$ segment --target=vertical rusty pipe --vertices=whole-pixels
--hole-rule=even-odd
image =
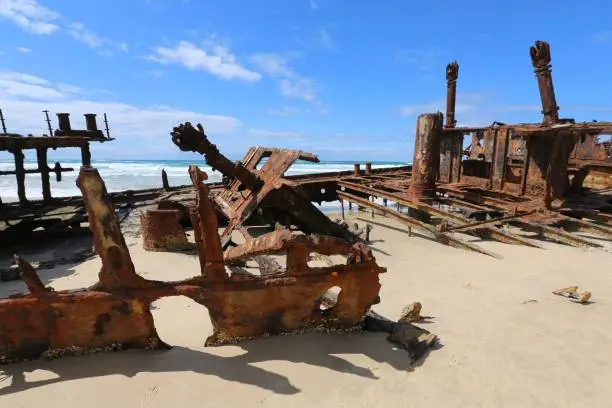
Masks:
[[[365,162],[365,175],[371,175],[372,173],[372,164],[371,162],[367,162],[366,164]]]
[[[170,187],[167,174],[165,170],[166,169],[162,169],[161,174],[162,181],[162,185],[164,190],[170,190]]]
[[[17,182],[17,190],[18,198],[20,203],[25,203],[28,201],[26,196],[25,187],[25,179],[24,156],[22,149],[17,149],[12,151],[14,157],[15,167],[15,171]]]
[[[49,175],[49,168],[47,160],[47,148],[41,147],[36,148],[38,169],[41,175],[42,189],[43,201],[48,202],[52,200],[51,193]]]
[[[90,166],[91,164],[91,155],[88,142],[87,144],[86,142],[81,148],[81,152],[82,164],[84,166]]]
[[[96,114],[90,113],[89,113],[84,114],[84,115],[86,123],[86,129],[89,131],[96,132],[98,131],[96,119]]]
[[[70,114],[68,113],[57,113],[59,130],[64,131],[69,131],[71,130],[70,117],[69,119]]]
[[[55,172],[56,178],[56,182],[61,182],[62,178],[62,174],[61,172],[62,168],[60,163],[58,162],[56,162],[52,171]]]
[[[450,128],[454,128],[456,124],[455,116],[456,98],[456,89],[459,70],[459,64],[455,61],[446,66],[447,93],[446,106],[446,120],[445,127]]]
[[[554,90],[551,69],[551,61],[550,48],[548,42],[536,41],[534,46],[530,47],[530,53],[533,67],[537,78],[540,96],[542,105],[543,123],[549,125],[559,121],[558,112],[559,108],[557,105]]]
[[[414,155],[412,170],[412,178],[408,193],[409,197],[414,200],[431,199],[435,196],[435,188],[437,169],[439,161],[440,139],[443,120],[443,114],[439,112],[434,114],[423,114],[419,115],[417,122]]]
[[[353,174],[357,176],[360,175],[360,165],[359,163],[355,163],[354,166]]]

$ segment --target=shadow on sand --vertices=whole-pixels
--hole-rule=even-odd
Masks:
[[[408,354],[386,341],[383,333],[358,333],[331,336],[320,333],[309,333],[298,335],[271,337],[245,342],[238,346],[246,353],[230,357],[223,357],[203,351],[176,346],[170,350],[160,351],[134,350],[96,354],[82,357],[66,357],[51,361],[38,360],[0,367],[0,395],[6,395],[60,382],[119,374],[128,377],[144,372],[155,373],[188,371],[208,375],[214,375],[229,381],[250,384],[279,394],[290,395],[301,392],[287,377],[258,367],[251,364],[274,360],[286,361],[322,367],[338,372],[358,376],[375,380],[379,379],[369,368],[356,365],[336,355],[339,354],[362,354],[377,362],[388,364],[398,370],[409,371],[421,364],[426,355],[417,362],[412,363]],[[55,373],[58,377],[37,381],[26,381],[25,373],[40,369]]]

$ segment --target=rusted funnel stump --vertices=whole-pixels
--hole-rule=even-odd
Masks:
[[[176,210],[151,209],[141,214],[141,229],[143,241],[143,248],[148,251],[173,251],[186,249],[190,246],[185,233],[180,223],[180,212]]]
[[[413,200],[431,199],[435,196],[436,178],[436,171],[439,159],[440,143],[440,131],[442,127],[443,116],[440,112],[432,114],[422,114],[418,116],[417,125],[412,174],[412,182],[408,191],[409,197]]]

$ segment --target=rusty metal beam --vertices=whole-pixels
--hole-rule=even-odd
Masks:
[[[337,191],[338,195],[341,199],[358,204],[364,207],[374,209],[403,223],[424,231],[432,235],[436,241],[446,245],[461,249],[465,249],[491,256],[498,259],[502,259],[499,255],[486,250],[474,244],[462,240],[447,233],[437,231],[434,227],[430,225],[403,214],[397,212],[389,208],[345,192]]]
[[[452,227],[448,228],[446,231],[451,232],[465,232],[470,231],[475,229],[479,229],[488,226],[492,226],[502,224],[507,222],[530,214],[531,213],[523,213],[518,215],[514,215],[497,218],[485,221],[481,221]],[[536,211],[532,211],[532,213]]]
[[[551,240],[572,246],[579,247],[590,247],[601,248],[603,245],[598,244],[564,231],[558,228],[543,224],[539,222],[530,220],[529,218],[524,218],[513,221],[513,223],[516,223],[522,226],[526,230],[535,232]]]
[[[612,227],[595,223],[587,220],[582,220],[566,216],[559,215],[555,218],[560,218],[560,222],[563,226],[568,224],[576,228],[581,231],[591,233],[602,236],[606,238],[612,238]]]
[[[76,181],[77,186],[81,191],[89,215],[88,220],[93,236],[95,250],[102,260],[102,267],[99,273],[99,282],[91,288],[97,290],[114,290],[120,288],[133,288],[145,286],[146,280],[136,273],[116,215],[114,207],[109,199],[105,184],[95,168],[83,166]]]
[[[406,199],[396,194],[386,192],[352,183],[340,182],[340,185],[353,190],[386,198],[413,209],[427,213],[458,224],[463,225],[470,223],[470,221],[461,216],[444,211],[422,202],[415,202]],[[531,247],[542,248],[530,240],[508,232],[499,231],[497,228],[486,226],[477,229],[479,234],[484,234],[498,241],[513,244],[525,245]]]

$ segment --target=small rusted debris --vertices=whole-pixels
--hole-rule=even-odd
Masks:
[[[157,207],[158,210],[174,210],[179,212],[179,222],[184,228],[191,227],[190,210],[185,205],[178,202],[167,199],[163,199],[158,202]]]
[[[180,224],[180,212],[176,210],[153,210],[149,209],[140,215],[141,223],[141,230],[143,242],[143,248],[148,251],[178,251],[190,248],[187,236]]]
[[[20,273],[20,277],[26,285],[30,293],[35,294],[50,291],[50,288],[46,288],[38,276],[34,268],[26,261],[16,254],[14,256],[14,263],[19,269]]]
[[[563,296],[568,298],[579,303],[585,304],[589,303],[591,296],[591,292],[585,291],[580,292],[578,286],[570,286],[570,287],[559,289],[552,292],[553,294]]]
[[[406,306],[402,311],[401,316],[398,320],[398,323],[404,323],[423,322],[421,321],[432,319],[432,316],[421,316],[422,304],[419,302],[415,302],[410,305]]]

